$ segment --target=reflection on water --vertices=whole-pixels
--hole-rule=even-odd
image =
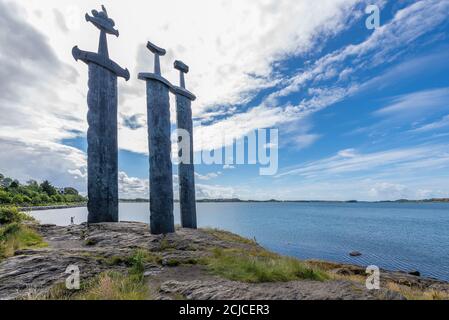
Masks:
[[[449,204],[381,203],[377,204],[363,203],[346,204],[342,203],[199,203],[198,207],[198,222],[201,227],[214,227],[231,231],[250,238],[254,238],[265,247],[280,253],[304,259],[312,258],[366,265],[374,264],[382,268],[397,270],[418,270],[424,275],[449,280]],[[87,220],[87,208],[72,208],[60,210],[37,211],[32,214],[42,223],[70,225],[70,217],[75,217],[75,223],[81,223]],[[120,221],[136,221],[149,223],[149,205],[145,203],[120,203]],[[363,256],[356,258],[349,257],[348,253],[355,250],[363,252]],[[175,205],[175,222],[179,224],[179,206]]]

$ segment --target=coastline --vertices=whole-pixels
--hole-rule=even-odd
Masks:
[[[87,207],[87,203],[83,204],[65,205],[43,206],[23,207],[18,207],[19,210],[22,211],[26,212],[33,211],[54,210],[61,209],[67,209],[74,208]]]
[[[449,283],[442,281],[415,276],[404,273],[381,270],[381,285],[379,290],[367,290],[366,285],[366,268],[352,265],[312,260],[302,261],[294,258],[284,257],[265,249],[255,242],[232,233],[213,229],[190,230],[178,228],[176,233],[163,236],[149,235],[146,224],[140,223],[123,222],[88,225],[84,224],[66,227],[33,224],[48,246],[41,248],[32,248],[17,250],[14,255],[0,262],[0,299],[76,299],[71,292],[64,291],[63,297],[60,291],[66,276],[64,272],[68,264],[78,265],[84,279],[94,279],[109,272],[127,275],[130,258],[134,257],[138,248],[142,266],[143,285],[149,290],[148,297],[155,300],[164,299],[208,300],[213,299],[238,300],[376,300],[431,299],[449,299]],[[257,270],[241,268],[249,262],[254,263]],[[33,284],[33,292],[23,286],[24,282]],[[295,268],[312,270],[299,275]]]
[[[449,203],[449,199],[440,199],[418,200],[406,200],[384,201],[341,201],[301,200],[287,200],[283,201],[279,200],[260,200],[251,200],[229,199],[205,199],[201,200],[197,200],[196,204],[205,203],[278,203],[301,203],[308,204],[306,203],[341,204],[380,204],[387,203],[402,204],[413,203],[418,204],[441,203]],[[22,211],[33,211],[52,210],[76,208],[87,207],[87,203],[81,203],[83,204],[63,205],[40,206],[20,207],[19,205],[18,209]],[[118,203],[145,203],[149,204],[148,200],[139,199],[133,200],[122,199]],[[175,199],[174,203],[179,203],[179,201]]]
[[[287,239],[278,243],[285,247],[274,247],[275,251],[281,254],[288,254],[305,259],[321,259],[331,263],[350,264],[361,267],[365,267],[370,264],[378,265],[392,272],[396,272],[411,273],[418,272],[423,275],[444,281],[448,281],[448,277],[443,266],[437,265],[431,268],[412,260],[410,263],[397,263],[395,257],[391,257],[378,260],[370,258],[370,256],[377,253],[377,255],[382,254],[382,250],[374,251],[361,247],[356,244],[348,247],[344,250],[340,250],[337,254],[322,255],[318,252],[313,252],[305,254],[297,251],[293,252],[289,248],[292,243],[304,244],[301,239],[296,239],[294,243]],[[85,221],[84,214],[87,212],[84,204],[70,206],[36,207],[35,217],[45,223],[58,223],[65,226],[69,225],[70,217],[81,213],[82,218],[76,218],[76,223],[81,223]],[[128,209],[127,205],[134,203],[126,202],[121,206],[122,210],[138,210],[139,214],[137,217],[122,217],[123,221],[134,221],[147,222],[147,204],[132,206]],[[227,208],[226,204],[220,205],[210,204],[206,206],[199,204],[200,208],[206,209],[217,208]],[[353,205],[337,204],[326,204],[324,208],[338,208],[339,206],[348,209]],[[398,252],[398,261],[404,261],[408,262],[408,256],[402,252]],[[347,256],[359,250],[364,257],[358,258],[350,258]],[[72,210],[68,210],[64,212],[56,211],[58,209],[75,208],[80,206],[84,209]],[[275,205],[268,205],[269,210],[279,208],[283,208],[283,204]],[[202,226],[216,226],[220,227],[220,223],[209,223]],[[50,210],[47,218],[46,212],[41,215],[39,210]],[[239,208],[247,208],[246,204],[242,203],[241,205],[235,205]],[[266,239],[262,236],[256,238],[264,243]],[[249,235],[252,239],[252,233],[239,232],[243,235]],[[230,231],[239,231],[228,227],[223,227]],[[59,218],[61,213],[63,217],[67,216],[67,219]],[[356,204],[354,204],[355,210],[358,210]],[[257,217],[257,211],[252,215]],[[399,208],[402,204],[394,205]],[[432,204],[424,205],[421,206],[432,206]],[[420,206],[418,203],[412,206]],[[376,205],[368,205],[371,207]],[[413,259],[412,255],[409,259]]]

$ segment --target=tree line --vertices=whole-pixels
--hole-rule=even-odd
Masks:
[[[78,190],[72,187],[58,188],[54,186],[47,180],[40,183],[34,180],[30,180],[25,184],[21,184],[18,180],[7,177],[0,173],[0,205],[36,206],[58,204],[82,203],[87,201],[87,199],[79,194]]]

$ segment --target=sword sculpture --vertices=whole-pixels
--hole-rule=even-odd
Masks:
[[[182,160],[179,164],[179,189],[180,205],[181,221],[182,227],[196,229],[197,227],[196,207],[195,184],[194,171],[193,128],[191,102],[197,98],[185,88],[185,81],[184,74],[189,72],[189,67],[181,61],[175,61],[174,66],[180,73],[180,87],[173,87],[173,91],[176,96],[177,128],[186,131],[189,139],[188,143],[189,147],[188,150],[189,154],[181,158],[186,159],[188,161]],[[178,139],[178,143],[181,143],[180,138],[187,138],[179,136]],[[187,142],[182,141],[183,144]]]
[[[103,5],[101,11],[92,10],[92,16],[86,15],[86,21],[91,23],[100,30],[100,36],[98,53],[83,51],[76,46],[72,49],[72,55],[76,61],[80,60],[86,63],[89,69],[88,92],[87,101],[89,110],[87,117],[89,128],[87,133],[88,149],[88,223],[113,222],[118,222],[118,153],[117,130],[117,77],[121,77],[128,81],[130,77],[129,71],[120,67],[117,63],[109,59],[107,40],[107,34],[119,36],[118,30],[114,29],[115,24],[113,20],[109,18],[106,10]]]
[[[147,99],[148,132],[149,144],[150,166],[150,228],[152,234],[165,234],[175,232],[173,209],[173,183],[171,153],[171,130],[170,115],[169,92],[172,88],[170,82],[161,76],[159,56],[165,55],[166,51],[148,41],[147,47],[155,56],[154,73],[139,73],[138,78],[146,82]]]

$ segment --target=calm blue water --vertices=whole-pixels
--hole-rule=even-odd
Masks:
[[[394,203],[370,204],[361,203],[351,204],[317,203],[199,203],[198,208],[198,219],[200,227],[214,227],[231,231],[249,238],[255,238],[263,246],[279,253],[305,259],[319,259],[363,265],[376,265],[382,268],[393,270],[418,270],[425,276],[449,280],[449,204],[432,203],[426,204],[399,204]],[[86,222],[87,208],[70,209],[33,212],[34,216],[43,223],[66,225],[70,224],[70,217],[75,215],[75,223]],[[120,220],[125,221],[149,222],[148,203],[121,203],[120,208]],[[364,256],[357,258],[348,257],[350,252],[355,250],[362,252]],[[179,225],[179,206],[176,206],[175,217]]]

